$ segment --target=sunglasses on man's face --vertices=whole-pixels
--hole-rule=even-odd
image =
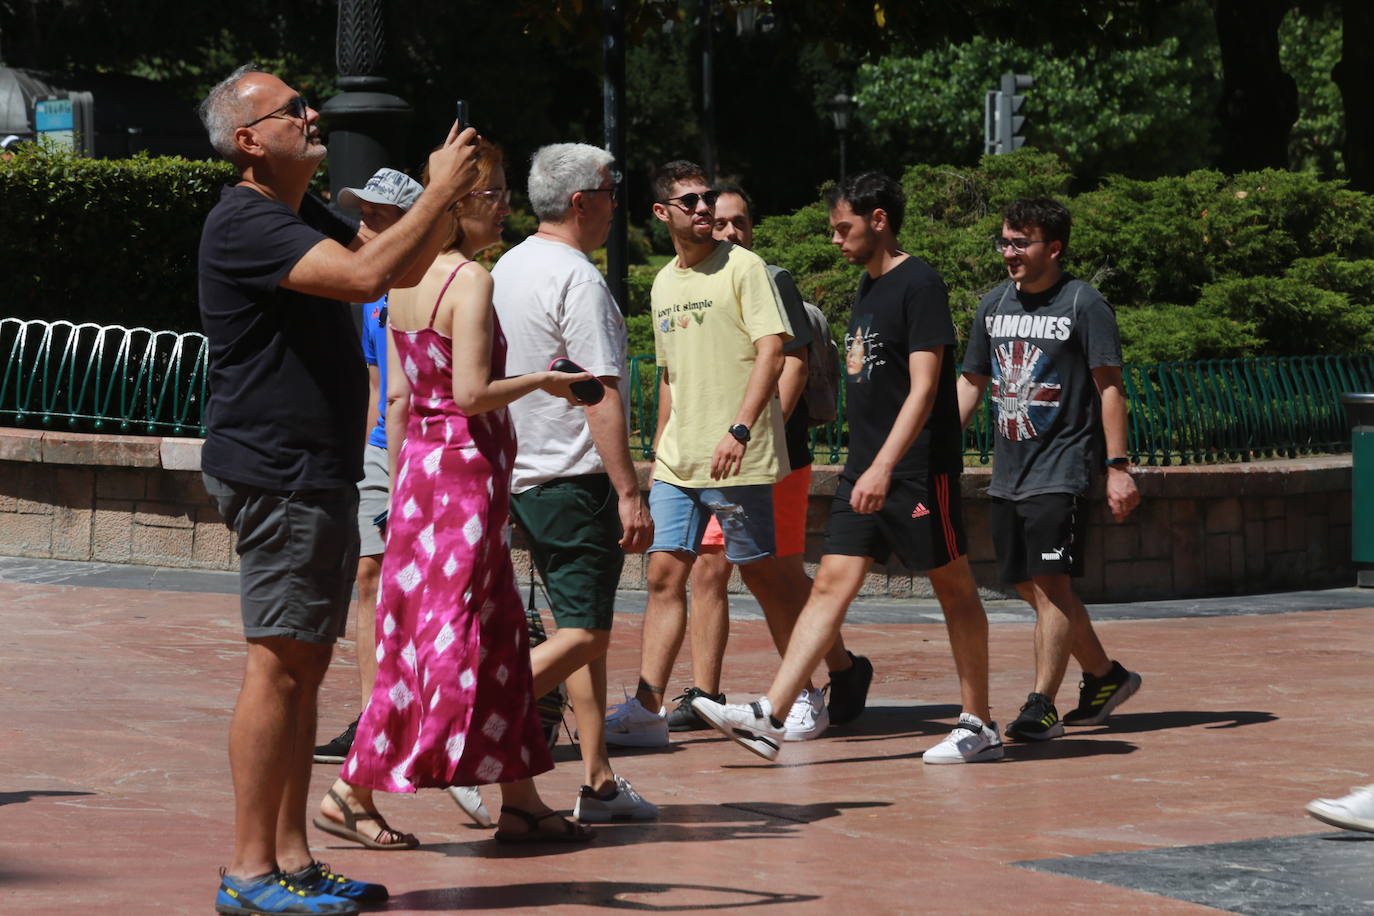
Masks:
[[[308,102],[303,96],[298,94],[283,106],[242,126],[243,128],[251,127],[267,119],[276,118],[305,119],[309,106]]]
[[[694,192],[685,194],[680,196],[659,201],[660,204],[678,203],[686,212],[690,213],[695,211],[699,202],[704,202],[708,209],[713,209],[720,195],[720,191],[714,190],[699,194]]]

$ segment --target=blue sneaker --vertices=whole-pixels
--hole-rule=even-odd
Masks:
[[[361,902],[375,902],[387,900],[390,894],[384,885],[349,879],[330,870],[328,865],[318,862],[313,863],[298,872],[280,875],[280,881],[290,888],[300,889],[319,894],[325,894]]]
[[[341,916],[354,916],[360,912],[356,902],[332,895],[313,893],[302,888],[289,889],[280,874],[275,872],[258,878],[245,880],[232,877],[222,872],[215,907],[217,913],[235,916],[317,916],[321,914],[337,914]]]

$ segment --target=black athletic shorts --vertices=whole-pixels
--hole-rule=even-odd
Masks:
[[[894,479],[882,508],[877,513],[859,514],[850,506],[850,496],[855,480],[842,477],[837,486],[827,525],[824,554],[869,557],[882,564],[893,554],[908,570],[925,571],[942,567],[966,552],[958,476],[937,473],[926,480]]]
[[[1081,497],[1073,494],[1054,493],[1037,495],[1014,501],[993,497],[990,511],[992,534],[1000,574],[1004,582],[1012,585],[1028,581],[1035,575],[1067,575],[1078,578],[1083,575],[1086,543],[1087,505]]]

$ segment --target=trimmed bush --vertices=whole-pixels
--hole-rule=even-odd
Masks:
[[[228,163],[142,156],[120,160],[78,158],[52,149],[36,149],[0,163],[0,211],[6,215],[0,227],[0,274],[7,278],[6,314],[14,317],[56,319],[180,331],[198,330],[196,257],[202,225],[222,186],[235,178]]]

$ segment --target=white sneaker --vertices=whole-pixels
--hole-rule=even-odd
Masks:
[[[573,817],[582,822],[598,823],[616,820],[648,820],[658,817],[658,808],[641,797],[627,780],[620,776],[615,776],[615,787],[609,798],[597,795],[589,786],[582,786],[573,810]]]
[[[478,827],[489,827],[495,824],[483,802],[479,788],[475,786],[451,786],[446,790],[453,800],[468,816]]]
[[[803,741],[817,738],[829,727],[830,721],[824,696],[820,690],[805,688],[792,706],[785,722],[784,741]]]
[[[784,738],[785,728],[773,726],[769,718],[771,707],[766,696],[748,704],[721,704],[703,696],[692,699],[692,708],[704,719],[721,733],[755,754],[771,761],[777,758],[781,742]]]
[[[951,732],[941,742],[924,752],[922,758],[925,764],[956,764],[988,761],[1003,758],[1005,751],[995,722],[985,723],[979,718],[969,713],[961,713],[958,722]]]
[[[1369,832],[1374,832],[1374,785],[1353,788],[1349,795],[1336,799],[1317,799],[1307,805],[1306,810],[1310,815],[1322,822],[1345,829]]]
[[[634,747],[660,747],[669,745],[669,733],[666,720],[667,710],[662,708],[657,714],[647,711],[635,697],[628,697],[625,702],[609,709],[605,719],[605,743],[609,746]]]

